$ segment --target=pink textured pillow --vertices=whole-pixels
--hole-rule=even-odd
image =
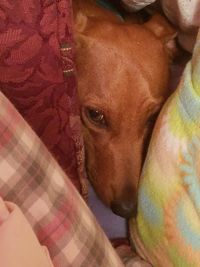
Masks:
[[[79,190],[80,192],[83,174],[82,170],[83,166],[82,141],[80,134],[79,110],[77,98],[75,70],[74,63],[72,21],[72,8],[70,0],[50,1],[31,0],[27,1],[6,0],[0,2],[0,8],[1,12],[0,21],[0,56],[1,60],[0,69],[0,85],[1,91],[5,94],[40,137]]]

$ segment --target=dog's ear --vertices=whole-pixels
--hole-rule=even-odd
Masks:
[[[169,55],[170,58],[173,59],[177,56],[178,52],[178,50],[175,39],[177,35],[177,32],[175,28],[170,24],[165,17],[160,15],[161,14],[155,13],[150,20],[143,25],[150,30],[152,32],[164,43],[166,50]]]
[[[80,11],[75,14],[74,23],[74,27],[75,33],[80,33],[84,32],[85,29],[87,25],[88,19],[86,15]]]

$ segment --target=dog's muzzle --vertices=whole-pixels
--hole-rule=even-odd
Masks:
[[[128,219],[132,217],[136,217],[137,213],[137,198],[135,192],[135,190],[130,190],[130,188],[127,189],[123,191],[123,195],[117,199],[113,200],[111,204],[111,208],[114,213],[120,216]]]
[[[129,203],[123,202],[113,201],[111,205],[111,208],[113,212],[117,215],[125,218],[128,219],[132,217],[136,217],[137,213],[137,204],[135,203]]]

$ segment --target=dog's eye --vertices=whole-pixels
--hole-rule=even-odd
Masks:
[[[93,108],[86,108],[86,115],[89,120],[94,124],[98,126],[105,127],[106,125],[106,121],[105,116],[103,112],[97,109]]]

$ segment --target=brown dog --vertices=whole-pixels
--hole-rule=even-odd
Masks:
[[[157,17],[142,25],[133,24],[124,22],[114,13],[99,7],[89,1],[74,1],[75,31],[75,37],[77,45],[76,55],[78,80],[78,89],[80,100],[86,156],[86,166],[89,177],[99,197],[116,213],[124,217],[129,217],[134,215],[136,211],[137,187],[141,169],[155,119],[169,93],[167,88],[169,72],[169,56],[166,48],[167,44],[174,36],[174,31],[162,18]]]

